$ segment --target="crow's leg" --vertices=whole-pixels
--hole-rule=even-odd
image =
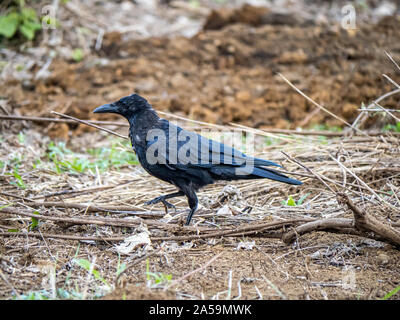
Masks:
[[[185,190],[185,195],[186,195],[188,199],[188,203],[190,208],[190,211],[185,224],[187,226],[190,224],[192,217],[194,213],[197,208],[198,204],[198,199],[195,192],[193,188],[189,188]]]
[[[172,204],[166,201],[166,199],[170,199],[171,198],[181,196],[185,194],[181,191],[179,191],[174,193],[173,193],[157,197],[149,201],[145,202],[145,206],[146,205],[156,204],[160,202],[164,204],[165,208],[174,208],[176,212],[176,207]],[[166,210],[167,213],[167,209]]]

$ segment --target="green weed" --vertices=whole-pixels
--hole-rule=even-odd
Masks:
[[[383,130],[385,131],[389,131],[400,132],[400,122],[397,122],[396,125],[388,124],[384,126]]]
[[[22,189],[26,189],[26,187],[25,183],[22,178],[18,171],[18,166],[15,166],[12,172],[5,173],[5,175],[13,176],[16,179],[13,181],[9,183],[12,185],[17,186],[17,187]]]
[[[146,263],[146,275],[147,283],[148,287],[152,287],[163,286],[169,284],[172,279],[172,275],[168,274],[164,274],[159,272],[150,272],[149,261],[147,258]]]
[[[89,272],[93,275],[95,279],[99,280],[105,284],[105,285],[109,286],[106,280],[102,277],[101,276],[98,270],[94,269],[94,267],[91,262],[85,259],[74,259],[73,262],[82,268]]]
[[[387,300],[398,292],[400,291],[400,286],[398,286],[383,297],[382,300]]]
[[[289,196],[288,200],[284,201],[281,202],[281,204],[289,206],[298,206],[302,205],[304,201],[310,194],[311,193],[306,193],[308,194],[303,195],[299,200],[295,201],[292,196]]]
[[[31,8],[25,7],[25,0],[14,0],[12,5],[11,5],[7,14],[0,16],[0,35],[1,35],[9,39],[13,38],[17,33],[17,32],[29,40],[33,40],[37,31],[41,29],[41,25],[38,17],[35,11]]]
[[[39,223],[39,220],[37,218],[33,217],[31,219],[30,227],[29,225],[29,230],[31,230],[31,231],[38,227]],[[40,213],[38,211],[34,211],[33,214],[39,215]]]
[[[76,154],[67,148],[64,143],[61,142],[57,144],[51,142],[48,147],[47,157],[53,162],[57,173],[72,171],[75,172],[82,173],[88,170],[96,170],[103,171],[111,167],[117,169],[124,165],[137,165],[138,161],[135,154],[131,151],[126,150],[124,147],[118,147],[118,145],[113,144],[111,148],[93,148],[86,150],[93,160],[81,155]]]
[[[75,49],[74,50],[72,53],[72,58],[75,62],[79,62],[83,60],[84,56],[83,50],[79,48]]]

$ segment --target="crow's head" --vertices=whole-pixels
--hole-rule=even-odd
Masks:
[[[124,97],[117,101],[109,104],[105,104],[97,108],[92,112],[97,113],[116,113],[121,115],[128,119],[137,113],[146,109],[151,109],[151,107],[147,100],[137,94],[132,94],[132,95]]]

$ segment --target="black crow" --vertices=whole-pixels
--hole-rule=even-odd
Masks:
[[[282,167],[277,164],[266,160],[250,157],[235,149],[192,132],[187,131],[171,123],[165,119],[161,119],[146,99],[136,94],[132,94],[115,102],[103,105],[95,109],[93,113],[114,113],[124,116],[130,123],[129,135],[133,148],[143,168],[150,174],[177,187],[179,191],[158,197],[145,204],[151,204],[162,203],[169,208],[175,207],[165,200],[172,198],[185,195],[188,200],[190,211],[185,224],[189,224],[198,204],[196,193],[198,189],[217,180],[259,179],[265,178],[293,185],[301,185],[300,181],[289,178],[282,174],[266,167],[271,166]]]

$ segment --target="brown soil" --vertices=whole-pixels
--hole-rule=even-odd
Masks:
[[[212,263],[205,273],[199,271],[179,284],[180,293],[197,294],[203,293],[208,299],[220,292],[219,299],[226,299],[229,274],[232,270],[232,286],[231,299],[239,296],[238,282],[240,282],[242,299],[259,299],[255,285],[262,294],[264,299],[280,299],[284,297],[288,299],[372,299],[381,298],[399,284],[398,273],[398,267],[400,260],[399,252],[389,246],[384,249],[370,248],[356,238],[323,233],[315,233],[303,238],[301,246],[315,247],[304,252],[283,247],[280,241],[268,240],[246,239],[255,241],[258,249],[246,250],[236,250],[236,244],[223,242],[223,244],[211,247],[206,244],[199,244],[197,248],[173,254],[173,262],[169,267],[162,258],[151,258],[151,263],[157,270],[166,274],[172,274],[174,280],[204,265],[214,256],[222,252],[222,256]],[[126,279],[125,285],[106,297],[106,299],[174,299],[180,296],[168,291],[158,290],[148,290],[144,285],[127,285],[132,279]],[[330,247],[336,253],[331,256],[321,260],[312,260],[307,253],[318,251],[325,246]],[[354,287],[345,288],[347,274],[342,266],[349,262],[354,271]],[[145,262],[133,272],[141,277],[145,272]],[[381,261],[375,258],[381,254],[385,261]],[[345,253],[345,247],[353,249]],[[275,262],[275,258],[281,258]]]
[[[376,25],[364,25],[356,30],[344,30],[340,26],[292,25],[265,25],[255,28],[246,24],[230,24],[221,30],[201,32],[191,39],[180,37],[169,39],[154,38],[124,42],[120,34],[112,33],[105,36],[100,55],[77,64],[55,59],[50,68],[52,72],[48,80],[22,84],[12,81],[1,89],[1,95],[10,98],[12,104],[24,114],[45,115],[50,110],[61,110],[81,118],[97,118],[90,112],[97,106],[135,92],[145,96],[158,110],[168,110],[176,114],[185,114],[194,119],[217,123],[236,122],[256,127],[293,128],[297,126],[307,127],[317,123],[326,123],[330,125],[342,125],[321,110],[311,117],[307,117],[315,108],[285,83],[276,73],[281,73],[312,98],[348,121],[354,120],[362,103],[368,103],[394,88],[382,75],[386,74],[396,81],[400,80],[384,51],[389,51],[398,61],[399,18],[385,17]],[[395,97],[384,100],[387,108],[400,108],[399,101]],[[56,135],[65,137],[66,126]],[[371,120],[368,125],[377,124]]]

